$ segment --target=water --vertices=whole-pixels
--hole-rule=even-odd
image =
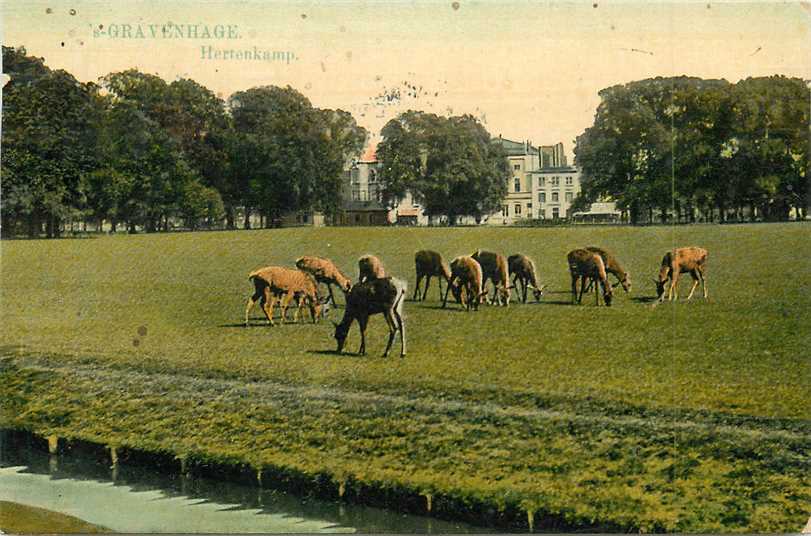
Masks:
[[[348,532],[451,533],[482,532],[482,528],[374,508],[303,498],[272,490],[197,477],[184,477],[143,468],[120,465],[114,472],[108,465],[85,455],[69,454],[52,456],[19,443],[4,441],[0,450],[0,499],[60,512],[118,532],[184,533],[197,532],[220,533],[299,533]]]

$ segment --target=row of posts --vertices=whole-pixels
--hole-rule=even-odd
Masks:
[[[52,435],[47,437],[49,454],[49,469],[54,474],[58,469],[58,458],[59,436]],[[106,448],[110,451],[111,471],[111,477],[114,482],[118,479],[119,465],[119,453],[117,447],[111,445]],[[177,456],[176,458],[180,464],[180,475],[185,479],[191,474],[187,456]],[[535,514],[534,510],[527,508],[527,519],[530,532],[534,532],[534,526]],[[429,493],[422,494],[426,501],[426,510],[429,515],[432,511],[433,496]],[[338,481],[338,494],[340,498],[343,498],[346,492],[347,482],[345,479]],[[258,486],[262,489],[262,468],[256,469],[256,477]]]

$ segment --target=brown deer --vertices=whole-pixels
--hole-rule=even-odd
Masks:
[[[701,281],[704,298],[708,298],[706,283],[706,275],[708,254],[707,250],[699,247],[686,247],[669,251],[665,254],[662,260],[658,278],[655,282],[657,286],[657,297],[660,303],[664,301],[666,283],[669,278],[671,282],[668,292],[668,301],[678,300],[677,284],[681,273],[689,273],[693,279],[693,285],[686,300],[691,299],[697,286]]]
[[[596,253],[602,258],[607,273],[611,273],[617,278],[618,283],[611,286],[615,288],[619,283],[625,292],[630,292],[631,288],[630,274],[626,271],[623,268],[615,256],[604,249],[593,246],[584,249]],[[587,292],[591,289],[588,287]]]
[[[337,342],[337,354],[342,352],[349,330],[353,321],[358,320],[361,336],[361,343],[358,354],[365,355],[366,351],[366,332],[369,316],[382,313],[389,327],[389,338],[383,357],[387,357],[393,342],[396,332],[400,331],[401,349],[400,358],[405,357],[406,353],[405,327],[403,309],[407,287],[405,282],[395,278],[388,277],[371,279],[353,286],[347,295],[346,309],[341,323],[335,323],[335,330],[334,337]]]
[[[298,269],[311,274],[317,282],[326,284],[329,296],[329,300],[335,305],[335,301],[332,289],[333,284],[338,285],[345,295],[351,287],[351,279],[343,274],[339,268],[330,259],[314,256],[304,256],[296,260],[296,266]]]
[[[536,300],[539,302],[542,296],[546,285],[538,286],[535,266],[533,261],[525,255],[521,254],[516,254],[508,257],[509,271],[513,276],[512,287],[517,288],[523,303],[527,302],[527,290],[531,289]]]
[[[314,324],[328,309],[318,295],[316,282],[313,277],[306,273],[298,270],[275,266],[271,266],[254,271],[249,274],[249,279],[254,285],[255,292],[248,300],[245,312],[245,327],[249,322],[249,313],[258,299],[270,326],[275,325],[273,319],[273,308],[277,301],[280,301],[282,323],[287,322],[287,308],[293,299],[297,299],[297,308],[294,314],[294,322],[298,319],[301,307],[305,304],[309,307]]]
[[[425,300],[430,283],[431,277],[435,276],[439,278],[439,295],[441,300],[442,296],[441,282],[444,278],[446,285],[450,281],[451,275],[450,269],[439,253],[431,250],[422,250],[415,253],[416,283],[413,300]],[[419,294],[420,284],[425,277],[425,286],[421,298]]]
[[[572,299],[573,303],[581,303],[583,294],[586,287],[587,280],[590,279],[597,281],[603,288],[603,295],[606,306],[610,306],[612,299],[612,287],[608,281],[604,264],[600,255],[584,249],[575,249],[568,253],[567,258],[571,276],[572,294]],[[596,305],[599,305],[599,300],[598,285],[594,285],[595,293]],[[577,294],[577,280],[581,279],[580,295]]]
[[[446,307],[448,295],[449,291],[453,290],[454,296],[458,304],[463,302],[462,295],[464,292],[464,305],[469,312],[471,308],[478,311],[478,306],[486,292],[483,288],[483,280],[482,269],[478,262],[469,256],[461,256],[452,260],[450,267],[451,277],[447,284],[442,307]]]
[[[385,278],[386,276],[382,263],[379,258],[373,255],[364,255],[358,259],[359,277],[359,282],[363,283],[368,280]]]
[[[507,259],[502,255],[497,253],[486,251],[478,250],[470,256],[481,265],[483,276],[483,285],[487,283],[488,279],[492,280],[494,286],[493,301],[498,305],[502,305],[509,306],[510,298],[510,293],[509,270]]]

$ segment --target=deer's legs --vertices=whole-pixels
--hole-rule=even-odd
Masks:
[[[446,286],[446,290],[444,295],[442,307],[445,308],[446,306],[448,294],[450,291],[453,285],[454,279],[455,281],[455,276],[452,276],[447,285]]]
[[[425,302],[427,294],[430,284],[431,278],[432,277],[430,274],[426,276],[425,283],[421,300]]]
[[[698,285],[700,280],[700,276],[698,270],[694,270],[690,272],[690,274],[693,280],[693,284],[687,298],[688,302],[692,297],[694,292]]]
[[[262,292],[257,291],[249,298],[246,305],[245,316],[245,326],[247,327],[249,323],[249,314],[252,309],[257,301],[262,297]]]
[[[389,336],[386,348],[384,352],[383,357],[388,357],[389,352],[393,342],[396,332],[397,328],[391,312],[387,311],[383,314],[389,328]]]
[[[398,311],[397,306],[394,307],[393,314],[397,325],[397,329],[399,329],[401,342],[401,358],[405,357],[406,353],[405,327],[404,320]]]
[[[421,282],[424,276],[421,274],[417,274],[417,279],[415,287],[414,294],[412,298],[413,301],[417,301],[419,297],[419,291]]]
[[[674,270],[672,273],[672,277],[669,295],[669,301],[678,301],[678,291],[677,287],[680,275],[680,271]]]
[[[333,305],[336,305],[335,299],[333,294],[332,285],[329,283],[327,283],[328,292],[329,296],[329,299]]]
[[[705,299],[708,299],[708,293],[706,285],[706,274],[705,274],[703,269],[702,268],[701,273],[702,286],[703,294]]]
[[[272,326],[274,325],[273,318],[273,309],[275,302],[276,298],[270,291],[269,287],[265,287],[264,293],[261,304],[264,312],[266,316],[268,323]]]
[[[577,282],[578,276],[572,274],[571,278],[572,300],[572,304],[578,303],[577,302]]]
[[[365,335],[368,322],[368,317],[364,316],[360,316],[358,319],[359,327],[361,335],[361,345],[358,352],[358,355],[362,356],[366,354],[366,340]]]

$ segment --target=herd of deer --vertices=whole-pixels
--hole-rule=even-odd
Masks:
[[[331,285],[337,285],[345,294],[346,304],[342,322],[334,323],[338,354],[342,351],[351,324],[357,319],[362,337],[359,355],[365,355],[365,337],[369,316],[382,313],[389,327],[389,337],[384,356],[388,356],[396,334],[400,332],[401,358],[406,354],[405,330],[403,307],[407,286],[405,281],[387,276],[380,260],[372,255],[365,255],[358,260],[359,280],[355,284],[329,259],[306,255],[296,260],[296,269],[277,266],[266,267],[248,274],[255,291],[248,301],[245,312],[245,323],[247,327],[251,309],[258,300],[269,324],[273,325],[273,307],[280,302],[282,323],[287,320],[287,309],[293,300],[297,305],[292,321],[298,321],[302,306],[308,306],[314,323],[328,312],[331,304],[336,304]],[[455,300],[469,311],[485,302],[508,307],[512,289],[517,289],[522,302],[526,303],[528,290],[532,291],[536,302],[540,300],[547,285],[539,285],[534,262],[526,255],[516,254],[506,258],[501,254],[479,250],[470,255],[455,257],[449,266],[438,252],[423,249],[415,254],[416,282],[413,301],[425,300],[432,277],[439,277],[439,293],[443,308],[447,307],[448,293],[452,292]],[[598,247],[571,250],[567,256],[571,279],[572,303],[581,303],[583,294],[594,288],[596,304],[599,305],[599,287],[606,306],[611,306],[613,288],[620,284],[627,293],[631,287],[630,275],[612,254]],[[669,300],[678,299],[677,284],[682,273],[688,273],[694,281],[687,299],[691,299],[700,282],[705,299],[708,295],[706,287],[707,250],[697,247],[686,247],[667,252],[663,257],[656,282],[658,302],[664,301],[668,281],[667,296]],[[485,286],[489,279],[493,285],[493,298],[488,298]],[[327,285],[328,296],[319,297],[318,284]],[[608,273],[618,280],[613,285],[608,281]],[[442,279],[447,284],[443,295],[441,284]],[[421,296],[419,287],[425,280]],[[580,282],[579,294],[576,286]]]

